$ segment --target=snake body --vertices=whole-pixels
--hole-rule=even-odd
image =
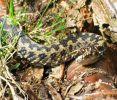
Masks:
[[[99,35],[97,35],[93,33],[86,33],[88,32],[78,33],[70,34],[65,37],[61,40],[57,42],[47,46],[39,44],[30,39],[28,36],[21,31],[18,31],[18,28],[16,27],[11,29],[13,29],[12,33],[16,36],[18,33],[23,34],[25,35],[22,35],[20,36],[16,46],[17,50],[17,54],[22,58],[26,58],[30,63],[35,65],[42,66],[46,65],[49,66],[55,66],[64,63],[73,59],[77,59],[77,61],[82,63],[84,65],[91,64],[97,61],[99,58],[103,53],[105,48],[104,43],[104,42],[103,38]],[[6,23],[4,26],[6,26],[3,28],[7,29],[7,30],[12,27]],[[6,27],[7,25],[7,28],[5,28]]]

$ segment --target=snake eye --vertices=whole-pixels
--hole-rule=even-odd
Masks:
[[[99,51],[103,51],[104,49],[104,47],[102,46],[98,46],[97,48]]]

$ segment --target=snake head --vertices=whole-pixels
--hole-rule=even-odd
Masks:
[[[94,63],[98,61],[101,56],[103,55],[105,50],[106,50],[105,45],[106,47],[105,42],[103,39],[101,39],[96,42],[95,43],[95,44],[88,46],[85,47],[84,53],[76,58],[76,61],[81,64],[84,65],[89,65]]]

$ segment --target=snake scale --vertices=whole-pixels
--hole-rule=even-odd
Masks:
[[[29,36],[23,33],[25,32],[19,31],[20,30],[16,27],[11,27],[11,25],[5,20],[4,22],[4,18],[1,18],[0,20],[4,25],[3,29],[8,30],[12,28],[12,32],[13,36],[18,36],[16,35],[20,34],[20,36],[17,42],[16,49],[17,47],[17,55],[21,57],[22,58],[26,58],[31,64],[41,66],[56,66],[60,64],[62,64],[73,59],[75,59],[79,62],[84,65],[91,64],[97,61],[99,58],[103,53],[105,49],[104,43],[105,45],[105,43],[102,37],[102,36],[94,34],[95,33],[86,33],[88,32],[70,34],[65,37],[61,40],[52,44],[47,46],[40,44],[37,43],[32,40],[28,37]]]

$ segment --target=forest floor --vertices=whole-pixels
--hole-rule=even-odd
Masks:
[[[62,64],[58,66],[46,67],[37,66],[33,66],[26,62],[27,61],[19,60],[15,59],[15,55],[11,57],[6,62],[6,58],[1,57],[1,65],[0,63],[1,68],[0,83],[1,81],[0,90],[0,99],[5,100],[117,100],[117,81],[116,77],[117,73],[117,50],[116,39],[117,35],[114,35],[114,37],[110,37],[108,34],[108,40],[106,43],[106,49],[102,58],[101,58],[95,63],[91,65],[84,66],[75,61],[68,62],[67,64]],[[21,0],[16,0],[14,3],[14,18],[20,25],[24,31],[30,38],[38,43],[45,45],[49,45],[55,42],[60,40],[64,37],[70,33],[77,32],[91,32],[97,34],[102,35],[102,32],[100,28],[100,24],[111,24],[105,21],[105,14],[100,13],[100,5],[97,9],[94,1],[94,5],[92,0],[25,0],[19,1]],[[3,7],[2,14],[0,11],[0,17],[6,14],[5,4],[4,0],[0,0],[0,6]],[[95,19],[97,15],[101,16],[101,22],[97,23]],[[13,13],[8,9],[7,9],[9,13]],[[97,6],[99,1],[102,0],[97,0]],[[5,74],[2,76],[3,72]]]

